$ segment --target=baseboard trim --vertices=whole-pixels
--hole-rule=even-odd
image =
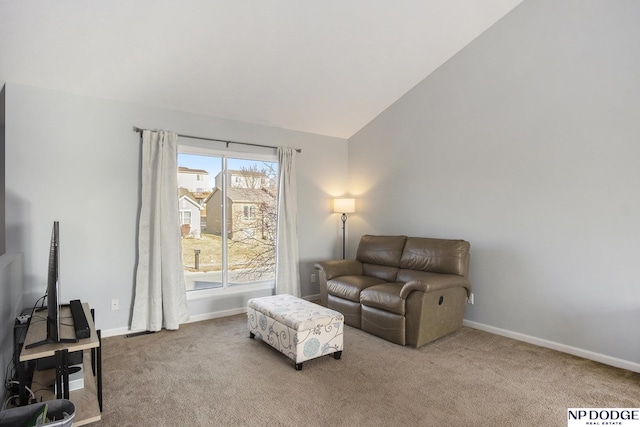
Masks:
[[[320,299],[320,294],[316,294],[314,295],[302,296],[301,298],[306,300],[309,301],[319,301]]]
[[[231,309],[194,315],[190,315],[189,320],[185,323],[190,323],[213,319],[246,313],[246,307],[244,307]],[[124,335],[134,332],[127,327],[122,328],[115,328],[101,331],[102,338]],[[300,298],[310,301],[315,301],[320,299],[320,294],[314,295],[303,296]]]
[[[580,357],[608,365],[635,372],[640,373],[640,363],[633,362],[586,350],[551,341],[528,335],[464,319],[463,325],[469,327],[509,338],[558,351]]]
[[[240,308],[236,308],[232,309],[213,312],[200,314],[196,315],[190,315],[189,321],[185,323],[190,323],[214,319],[218,318],[231,316],[239,314],[246,313],[246,307],[242,307]]]
[[[113,337],[114,336],[126,335],[133,332],[134,331],[130,330],[127,326],[122,328],[115,328],[103,330],[101,330],[101,338]]]

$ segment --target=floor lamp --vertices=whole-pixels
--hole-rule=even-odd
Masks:
[[[345,259],[345,249],[346,229],[347,213],[355,213],[355,198],[338,198],[334,200],[334,206],[333,213],[342,213],[341,219],[343,224],[342,225],[342,251],[343,259]]]

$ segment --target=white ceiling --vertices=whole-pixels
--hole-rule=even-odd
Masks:
[[[476,37],[519,4],[520,0],[129,0],[0,0],[0,85],[5,82],[25,84],[86,95],[344,138],[351,136]]]

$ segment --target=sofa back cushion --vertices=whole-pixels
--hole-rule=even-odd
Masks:
[[[361,239],[357,252],[356,259],[363,263],[363,275],[374,277],[388,281],[395,281],[397,273],[399,269],[402,253],[407,237],[405,236],[384,236],[364,235]]]
[[[399,268],[403,250],[407,237],[405,236],[385,236],[363,235],[360,241],[357,252],[356,259],[364,264],[373,264]]]
[[[401,258],[400,265],[401,269],[406,269],[426,271],[447,274],[454,274],[466,277],[468,273],[470,244],[466,241],[462,240],[454,240],[427,238],[410,237],[407,238]]]
[[[383,265],[364,263],[362,265],[362,272],[363,276],[367,276],[377,278],[389,282],[395,282],[399,269],[398,267],[392,267]]]

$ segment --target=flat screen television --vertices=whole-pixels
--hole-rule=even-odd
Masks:
[[[67,342],[77,342],[77,339],[62,339],[60,336],[60,280],[59,282],[60,268],[59,221],[54,221],[51,238],[48,267],[47,291],[45,295],[47,303],[47,307],[40,310],[47,310],[46,325],[46,337],[44,340],[27,345],[26,348],[30,348],[52,343]],[[32,321],[34,320],[32,315]]]

